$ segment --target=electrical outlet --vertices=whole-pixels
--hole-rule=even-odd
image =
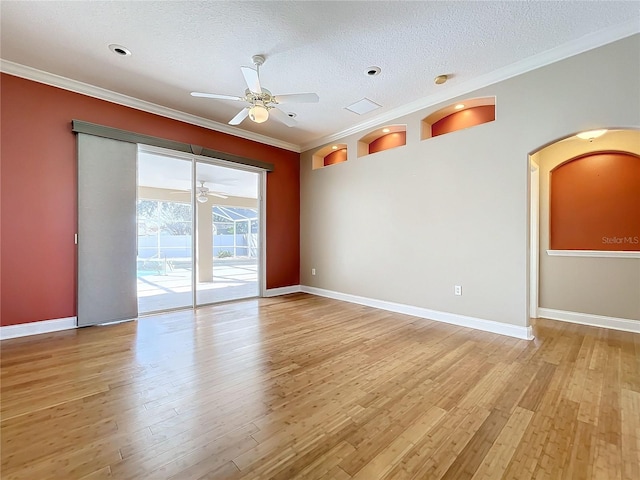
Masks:
[[[314,268],[311,269],[311,274],[314,275],[316,275],[316,269]]]
[[[461,296],[462,294],[462,287],[458,285],[455,285],[454,288],[454,294],[458,296]]]

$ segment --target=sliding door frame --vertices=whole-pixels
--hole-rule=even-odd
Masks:
[[[268,169],[257,166],[204,156],[141,143],[137,144],[138,152],[146,152],[191,161],[191,195],[192,217],[192,237],[191,241],[192,255],[192,308],[198,308],[197,297],[197,258],[198,253],[197,248],[197,203],[196,199],[197,177],[197,164],[201,163],[250,172],[258,174],[258,200],[259,220],[258,224],[259,232],[258,291],[258,297],[264,297],[266,290],[266,182]]]
[[[195,155],[194,170],[195,173],[195,165],[199,162],[217,166],[250,172],[258,174],[258,202],[259,220],[258,224],[259,228],[259,251],[258,274],[258,297],[264,297],[266,290],[266,186],[267,170],[256,166],[239,164],[219,159]],[[195,193],[193,200],[195,203]]]

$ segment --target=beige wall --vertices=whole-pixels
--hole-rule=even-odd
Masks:
[[[407,146],[357,158],[357,142],[363,131],[339,140],[348,145],[349,161],[312,171],[312,150],[301,155],[301,284],[329,290],[522,326],[528,325],[528,250],[529,154],[544,145],[573,133],[602,126],[640,126],[640,99],[638,95],[640,67],[640,35],[620,41],[476,91],[446,103],[454,103],[465,98],[496,96],[496,121],[427,140],[420,141],[420,123],[423,118],[446,105],[441,104],[389,122],[407,124]],[[454,296],[454,284],[463,286],[463,296]]]
[[[628,258],[595,258],[550,256],[546,253],[549,248],[549,183],[551,170],[561,163],[580,155],[595,151],[616,150],[631,152],[640,155],[640,131],[609,131],[605,135],[590,142],[573,137],[553,144],[532,155],[532,159],[540,166],[540,225],[539,232],[540,248],[539,307],[628,319],[640,320],[640,259]]]

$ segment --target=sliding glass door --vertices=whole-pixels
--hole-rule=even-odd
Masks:
[[[192,188],[192,160],[158,153],[142,149],[138,152],[137,245],[137,277],[138,307],[141,314],[157,311],[188,307],[193,305],[193,227]]]
[[[196,166],[197,250],[197,267],[196,304],[199,305],[259,296],[260,292],[259,278],[260,262],[260,173],[210,163],[198,162]]]
[[[168,152],[158,148],[140,147],[138,154],[137,219],[137,274],[138,306],[140,314],[259,296],[261,272],[261,213],[260,193],[264,173],[250,167],[230,167],[224,162],[202,161],[192,155]]]

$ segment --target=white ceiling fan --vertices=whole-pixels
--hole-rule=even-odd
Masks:
[[[278,108],[278,105],[285,103],[316,103],[320,100],[316,93],[307,93],[275,95],[261,86],[259,76],[259,69],[265,60],[264,56],[255,55],[251,58],[256,68],[242,66],[241,70],[248,86],[243,97],[208,93],[191,92],[191,96],[227,100],[242,101],[249,104],[227,123],[231,125],[238,125],[248,116],[254,123],[264,123],[271,115],[279,121],[290,127],[294,126],[298,123],[285,112]]]
[[[212,192],[209,188],[205,186],[205,181],[199,181],[200,186],[196,187],[195,193],[197,201],[201,203],[206,203],[208,200],[208,195],[224,199],[230,198],[228,196],[218,192]],[[180,193],[180,194],[191,191],[189,190],[170,192],[176,194]]]
[[[196,188],[196,200],[201,203],[206,203],[208,200],[208,195],[214,196],[219,198],[226,199],[228,198],[228,196],[217,192],[210,191],[210,189],[204,185],[206,181],[200,181],[201,185]]]

